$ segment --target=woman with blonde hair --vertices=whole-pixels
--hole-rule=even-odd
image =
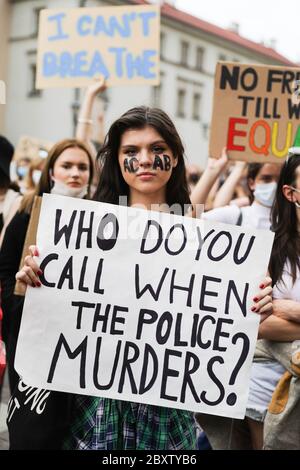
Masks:
[[[7,227],[0,252],[0,280],[2,292],[3,324],[3,334],[7,352],[10,388],[12,392],[18,381],[18,376],[13,367],[16,345],[20,324],[24,300],[24,296],[14,295],[15,281],[15,276],[19,268],[25,239],[35,196],[41,196],[45,193],[48,193],[80,198],[89,198],[90,185],[93,178],[93,161],[88,147],[83,142],[73,139],[66,139],[59,142],[52,147],[47,158],[39,181],[35,191],[24,196],[20,204],[20,208]]]

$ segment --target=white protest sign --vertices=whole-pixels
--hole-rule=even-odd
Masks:
[[[99,396],[239,418],[244,416],[248,392],[249,374],[256,341],[259,316],[251,311],[252,301],[266,272],[273,238],[272,232],[255,230],[249,231],[242,228],[156,212],[44,194],[37,236],[37,244],[40,253],[39,262],[43,272],[41,289],[28,287],[24,308],[15,366],[25,383],[46,389]]]
[[[159,85],[160,12],[158,5],[145,5],[133,6],[127,5],[111,7],[62,9],[42,10],[40,14],[38,44],[36,88],[63,87],[81,87],[89,85],[94,78],[105,77],[108,85],[126,85],[130,84]]]

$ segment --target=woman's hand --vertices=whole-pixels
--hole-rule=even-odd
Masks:
[[[272,314],[273,310],[272,297],[272,280],[270,277],[266,277],[263,281],[260,286],[260,292],[253,298],[254,304],[251,309],[251,311],[260,314],[260,322],[263,322],[268,316]]]
[[[106,82],[104,77],[99,77],[101,78],[95,78],[91,84],[92,85],[89,85],[86,91],[87,94],[92,96],[94,97],[98,94],[104,91],[107,87]]]
[[[217,173],[218,175],[222,173],[225,169],[229,161],[227,153],[227,149],[225,146],[222,150],[221,156],[218,158],[213,158],[209,157],[208,159],[207,166],[207,171]]]
[[[42,273],[39,266],[34,259],[34,256],[39,256],[38,250],[35,245],[30,245],[29,250],[30,254],[24,258],[24,265],[20,271],[18,271],[15,277],[17,281],[21,282],[25,288],[29,285],[33,287],[41,287],[41,283],[39,277]]]

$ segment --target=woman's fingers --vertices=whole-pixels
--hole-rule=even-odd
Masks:
[[[269,286],[272,286],[272,279],[268,276],[267,276],[260,285],[260,287],[259,285],[260,289],[263,289]]]
[[[38,277],[34,271],[30,266],[25,265],[16,275],[16,279],[21,281],[34,287],[36,286],[39,287],[41,286],[41,283]]]
[[[35,245],[30,245],[29,247],[29,251],[32,257],[33,256],[39,256],[39,252],[37,246]]]
[[[36,275],[41,274],[41,270],[40,270],[39,266],[32,256],[29,255],[25,257],[24,262],[24,266],[28,266],[29,267],[33,270]]]
[[[30,254],[24,258],[24,265],[21,270],[17,272],[16,276],[16,280],[23,283],[27,285],[31,285],[33,287],[40,287],[41,283],[39,277],[42,273],[39,266],[33,257],[35,256],[39,256],[38,248],[34,245],[30,245],[29,250]]]
[[[273,308],[272,301],[272,279],[267,276],[260,286],[260,291],[253,299],[254,304],[251,309],[252,311],[261,315],[260,321],[262,321],[268,316],[272,313],[272,306]]]
[[[259,312],[258,312],[260,316],[260,323],[261,323],[268,317],[272,314],[273,310],[273,306],[272,302],[269,302],[261,308]]]

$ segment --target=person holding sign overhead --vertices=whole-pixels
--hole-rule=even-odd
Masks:
[[[147,209],[166,211],[170,209],[184,215],[190,207],[190,201],[186,178],[184,160],[184,149],[177,131],[169,117],[161,110],[141,106],[130,110],[113,123],[106,137],[103,148],[97,153],[101,169],[100,179],[94,200],[114,204],[126,204],[131,207],[140,207]],[[73,420],[70,424],[70,437],[66,436],[64,449],[116,450],[120,449],[133,450],[186,450],[195,449],[196,443],[197,431],[193,413],[188,411],[106,398],[101,398],[76,395]],[[26,257],[24,266],[16,275],[17,280],[30,285],[39,285],[39,266],[34,256],[38,256],[38,248],[33,245],[30,249],[31,256]],[[255,311],[260,314],[263,320],[272,311],[270,279],[265,279],[261,285],[261,289],[256,298]]]

